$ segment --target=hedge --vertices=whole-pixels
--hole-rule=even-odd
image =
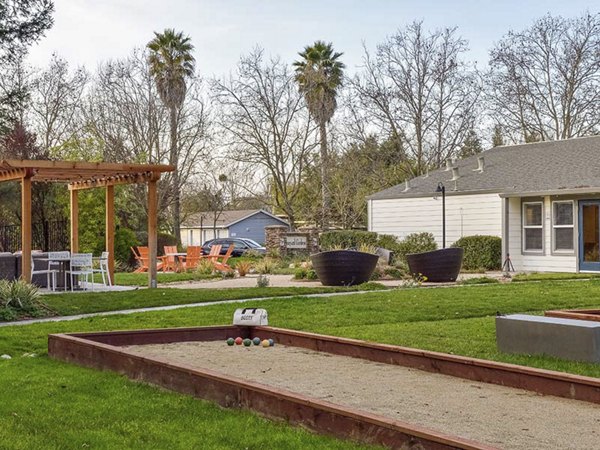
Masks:
[[[460,247],[464,249],[463,269],[468,270],[475,270],[479,269],[492,270],[501,270],[502,250],[501,238],[496,236],[478,235],[474,235],[461,238],[453,243],[452,247]]]
[[[407,236],[404,240],[400,241],[396,236],[383,234],[379,235],[375,232],[371,232],[355,230],[343,230],[339,231],[331,231],[322,233],[320,237],[320,245],[322,249],[345,248],[356,248],[362,245],[369,245],[384,248],[393,252],[393,264],[404,262],[406,254],[424,252],[437,249],[437,245],[433,236],[431,233],[414,233]]]
[[[327,250],[337,248],[343,249],[352,248],[356,248],[362,245],[368,245],[377,246],[377,234],[378,233],[358,230],[341,230],[337,231],[329,231],[321,234],[319,240],[320,247]]]

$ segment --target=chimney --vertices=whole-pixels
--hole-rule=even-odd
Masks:
[[[410,188],[409,180],[405,180],[405,187],[403,192],[407,192]]]
[[[452,169],[453,163],[451,158],[448,158],[446,161],[446,166],[445,171],[450,171]]]
[[[481,173],[483,173],[485,168],[485,163],[484,156],[479,156],[478,159],[478,167],[475,169],[472,170]]]
[[[455,181],[459,179],[460,177],[459,172],[459,168],[457,167],[453,167],[452,170],[452,177],[451,181]]]

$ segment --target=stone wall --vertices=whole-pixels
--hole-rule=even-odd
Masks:
[[[318,242],[319,238],[320,230],[316,228],[301,228],[295,231],[290,231],[284,226],[275,225],[265,227],[266,238],[265,245],[267,249],[267,254],[278,255],[282,257],[305,256],[319,252],[319,246]]]

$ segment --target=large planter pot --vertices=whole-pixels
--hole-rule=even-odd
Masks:
[[[411,274],[419,274],[426,277],[426,281],[435,282],[449,282],[456,281],[462,265],[463,255],[463,248],[448,248],[424,253],[409,254],[406,256],[409,268]]]
[[[336,250],[323,252],[311,255],[311,259],[313,268],[322,284],[326,286],[348,286],[368,282],[375,269],[379,256],[373,254],[356,251],[346,250]]]

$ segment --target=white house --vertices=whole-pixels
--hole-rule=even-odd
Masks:
[[[441,248],[442,240],[442,195],[437,191],[438,185],[443,184],[446,194],[446,237],[448,246],[460,237],[478,234],[502,236],[504,258],[508,253],[516,271],[552,271],[557,272],[600,271],[600,136],[556,141],[497,147],[474,156],[449,164],[443,168],[380,192],[368,197],[369,230],[402,238],[413,232],[432,232]]]

